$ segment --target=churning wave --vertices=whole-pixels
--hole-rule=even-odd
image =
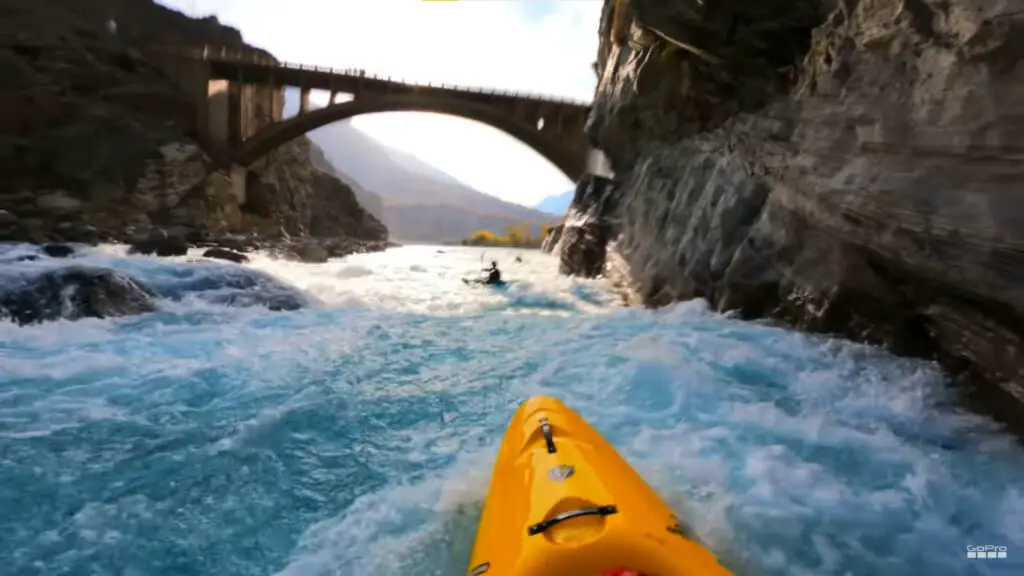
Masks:
[[[930,364],[893,358],[869,348],[728,319],[693,301],[657,311],[621,308],[603,282],[560,277],[550,256],[523,251],[524,263],[514,264],[513,251],[408,247],[313,266],[258,257],[245,265],[127,256],[117,247],[98,247],[71,260],[115,268],[151,286],[161,297],[155,313],[105,320],[60,321],[25,327],[0,322],[0,564],[5,574],[464,575],[497,444],[514,409],[538,392],[561,398],[595,424],[678,510],[688,526],[739,575],[1024,574],[1024,452],[986,419],[960,410],[939,373]],[[0,252],[1,281],[71,263],[65,260],[17,261],[34,249],[20,245]],[[504,291],[462,285],[485,260],[498,258],[508,279],[519,280]],[[1007,559],[967,560],[966,545],[1007,545]],[[267,293],[295,304],[281,309]]]

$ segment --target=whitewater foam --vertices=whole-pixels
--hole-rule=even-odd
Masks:
[[[1014,574],[1024,570],[1024,453],[988,420],[961,410],[934,365],[891,357],[871,348],[723,318],[695,301],[656,311],[620,308],[603,281],[558,277],[556,260],[547,255],[496,249],[409,247],[312,265],[255,256],[248,266],[305,291],[317,300],[303,311],[272,313],[261,307],[230,307],[193,297],[161,301],[159,312],[131,318],[58,322],[26,328],[0,322],[0,561],[13,574],[463,574],[499,438],[518,403],[535,393],[560,397],[600,429],[679,512],[686,525],[739,574]],[[223,274],[225,265],[126,255],[122,248],[99,247],[71,260],[116,268],[164,288]],[[504,290],[465,286],[460,281],[496,257],[507,279],[521,280]],[[1008,545],[1010,558],[981,563],[965,559],[966,544]],[[47,259],[9,264],[1,274],[30,274],[68,261]],[[33,249],[18,247],[0,256],[28,255]]]

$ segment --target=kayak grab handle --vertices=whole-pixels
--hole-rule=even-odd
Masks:
[[[553,440],[553,437],[550,425],[546,418],[542,418],[540,421],[540,427],[546,443],[547,452],[552,454],[557,452],[557,450]]]
[[[591,508],[579,509],[563,513],[533,525],[528,528],[528,535],[531,536],[543,533],[549,528],[564,521],[577,517],[594,515],[603,516],[607,516],[617,513],[617,507],[613,505],[607,505]]]

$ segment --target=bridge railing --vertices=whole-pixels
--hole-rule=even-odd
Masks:
[[[362,69],[348,68],[339,68],[283,62],[259,52],[238,50],[222,46],[207,46],[199,48],[169,49],[161,47],[155,49],[203,60],[260,65],[294,70],[315,72],[354,78],[364,78],[376,81],[398,83],[410,86],[422,87],[468,93],[498,96],[527,100],[569,104],[584,107],[589,106],[590,102],[571,98],[537,93],[477,87],[444,83],[427,82],[369,73]]]

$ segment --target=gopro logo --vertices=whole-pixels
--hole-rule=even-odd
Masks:
[[[1008,548],[1005,546],[985,545],[967,545],[967,559],[1007,559]]]

